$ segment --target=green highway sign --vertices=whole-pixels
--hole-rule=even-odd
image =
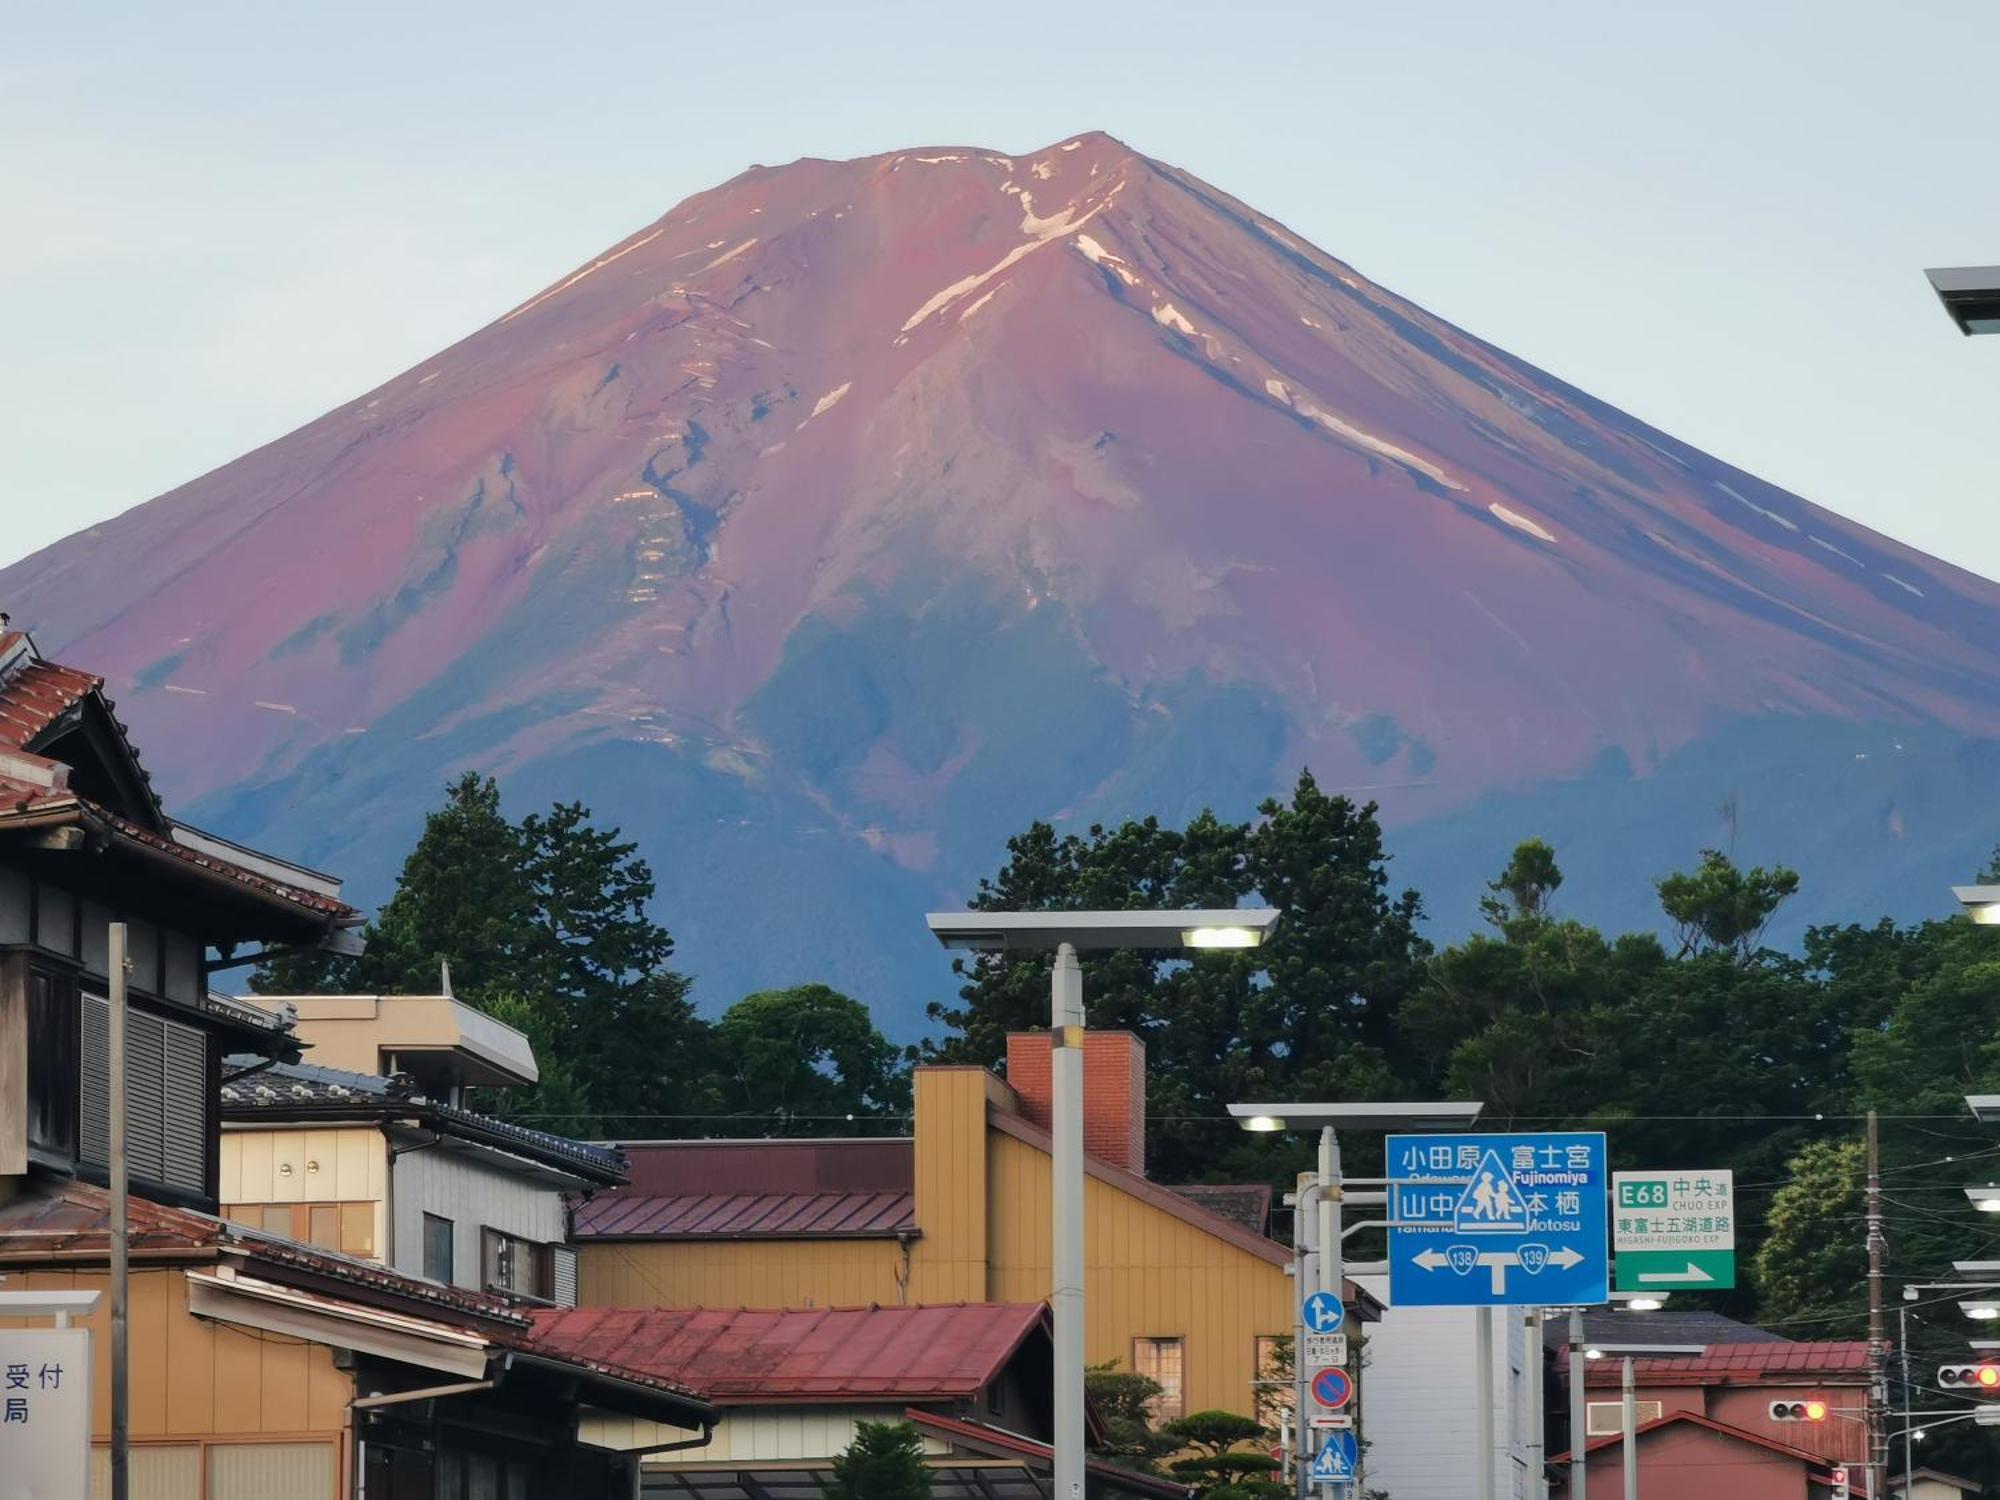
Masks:
[[[1616,1262],[1616,1286],[1618,1290],[1632,1292],[1725,1289],[1733,1287],[1735,1280],[1735,1253],[1733,1249],[1685,1251],[1618,1251]]]
[[[1732,1171],[1652,1170],[1614,1173],[1612,1188],[1612,1239],[1615,1289],[1634,1293],[1729,1289],[1735,1286],[1735,1224]]]

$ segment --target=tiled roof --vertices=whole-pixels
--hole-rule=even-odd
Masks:
[[[890,1400],[929,1401],[969,1398],[990,1383],[1025,1340],[1045,1326],[1046,1310],[1041,1304],[954,1304],[950,1305],[796,1310],[579,1308],[532,1311],[536,1343],[568,1357],[598,1359],[672,1378],[721,1405]]]
[[[713,1239],[892,1236],[915,1229],[915,1201],[913,1192],[887,1193],[755,1194],[681,1196],[613,1192],[598,1195],[575,1209],[574,1230],[576,1238]]]
[[[0,746],[24,750],[62,716],[104,685],[101,678],[40,659],[21,631],[0,635],[0,675],[11,665],[15,669],[0,684]]]
[[[275,1236],[205,1214],[134,1197],[127,1201],[132,1248],[163,1252],[184,1251],[194,1256],[228,1250],[254,1261],[285,1267],[526,1330],[528,1321],[501,1298],[410,1277],[369,1262]],[[25,1263],[50,1253],[109,1253],[110,1201],[105,1189],[71,1180],[43,1194],[26,1194],[0,1207],[0,1262]]]
[[[59,820],[83,824],[116,842],[121,840],[157,857],[167,857],[237,885],[262,898],[277,900],[333,927],[359,925],[360,914],[335,897],[217,854],[214,840],[179,835],[161,810],[135,750],[112,714],[110,700],[101,697],[102,678],[42,659],[24,632],[0,632],[0,819]],[[42,753],[50,730],[94,695],[123,746],[145,807],[141,810],[158,824],[149,828],[68,789],[69,766]],[[268,860],[268,867],[284,869],[283,861]]]
[[[427,1098],[405,1077],[388,1078],[307,1064],[279,1064],[224,1083],[221,1090],[222,1115],[229,1119],[283,1119],[290,1115],[335,1113],[376,1118],[415,1118],[442,1132],[502,1149],[606,1184],[626,1181],[625,1163],[618,1150],[536,1130]],[[230,1059],[246,1066],[255,1059]]]
[[[1585,1310],[1582,1317],[1585,1339],[1594,1342],[1661,1342],[1710,1345],[1733,1344],[1786,1344],[1793,1341],[1780,1334],[1707,1310],[1666,1307],[1649,1313],[1594,1308]],[[1545,1344],[1551,1349],[1567,1346],[1569,1319],[1560,1316],[1547,1319],[1542,1327]]]
[[[1794,1384],[1830,1379],[1841,1384],[1866,1382],[1868,1345],[1861,1341],[1814,1341],[1785,1343],[1720,1343],[1710,1345],[1702,1356],[1634,1359],[1635,1378],[1644,1385]],[[1616,1360],[1595,1361],[1586,1369],[1586,1385],[1616,1385],[1622,1377]]]
[[[1265,1235],[1269,1226],[1272,1192],[1267,1184],[1176,1185],[1172,1190],[1210,1212],[1227,1219],[1256,1234]]]
[[[293,1272],[321,1290],[331,1281],[354,1294],[375,1294],[422,1305],[433,1318],[474,1323],[479,1334],[496,1345],[683,1397],[693,1394],[668,1371],[631,1367],[600,1352],[570,1351],[544,1340],[535,1321],[500,1297],[419,1279],[370,1262],[254,1230],[212,1216],[133,1197],[127,1207],[131,1249],[171,1260],[176,1250],[197,1261],[225,1254],[236,1256],[254,1273],[282,1283]],[[109,1253],[109,1195],[103,1188],[68,1181],[46,1194],[27,1194],[0,1207],[0,1266],[28,1266],[52,1254]]]

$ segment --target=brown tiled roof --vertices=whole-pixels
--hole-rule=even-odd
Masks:
[[[724,1405],[886,1400],[915,1401],[967,1399],[989,1385],[1028,1337],[1046,1325],[1043,1304],[964,1304],[795,1310],[589,1308],[534,1310],[534,1343],[568,1358],[596,1359],[674,1379],[705,1398]]]
[[[103,686],[104,679],[42,659],[32,654],[0,686],[0,746],[23,750],[65,713]],[[0,660],[27,642],[20,631],[0,634]]]

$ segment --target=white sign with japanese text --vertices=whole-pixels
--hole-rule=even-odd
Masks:
[[[91,1427],[90,1333],[86,1328],[63,1329],[0,1329],[0,1476],[4,1476],[6,1495],[24,1500],[74,1500],[88,1494]]]

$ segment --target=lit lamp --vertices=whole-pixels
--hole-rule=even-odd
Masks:
[[[1969,1318],[1980,1321],[1989,1321],[2000,1318],[2000,1302],[1990,1298],[1961,1300],[1958,1305],[1963,1313]]]
[[[2000,1185],[1984,1185],[1964,1187],[1965,1196],[1978,1211],[1989,1213],[2000,1213]]]
[[[2000,885],[1952,886],[1953,894],[1971,921],[1980,925],[2000,925]]]
[[[1052,952],[1051,1080],[1052,1310],[1054,1354],[1053,1500],[1083,1500],[1085,1476],[1085,1358],[1083,1220],[1084,1181],[1082,1107],[1085,1018],[1079,952],[1123,949],[1212,951],[1255,948],[1268,939],[1281,914],[1273,909],[1207,909],[1170,911],[1002,912],[972,911],[927,914],[927,927],[943,946],[980,952]]]

